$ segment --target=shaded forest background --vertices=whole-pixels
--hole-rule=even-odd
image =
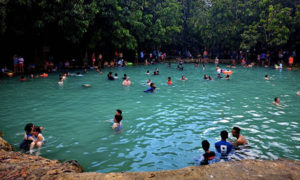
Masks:
[[[63,61],[75,58],[81,62],[87,52],[90,61],[92,52],[104,54],[104,59],[112,58],[115,51],[123,52],[127,61],[133,61],[140,51],[150,52],[155,49],[171,54],[178,49],[182,51],[189,50],[193,55],[202,52],[205,48],[211,53],[219,56],[225,51],[234,51],[245,50],[258,52],[263,51],[270,51],[276,53],[279,49],[294,50],[299,46],[300,6],[295,0],[163,0],[51,0],[0,0],[0,35],[1,65],[13,66],[12,56],[16,54],[24,56],[26,63],[44,63],[50,55],[57,61]]]

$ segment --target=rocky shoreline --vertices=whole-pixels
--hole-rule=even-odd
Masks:
[[[151,172],[135,172],[113,173],[106,173],[84,172],[81,166],[75,160],[62,163],[56,160],[50,160],[45,158],[12,151],[12,146],[0,137],[0,179],[62,179],[110,179],[115,180],[122,179],[129,180],[152,179],[165,179],[169,180],[194,179],[255,179],[267,179],[265,180],[274,179],[288,179],[295,180],[300,179],[300,162],[293,160],[283,159],[271,161],[269,160],[245,160],[233,162],[221,163],[213,164],[205,166],[193,166],[175,170],[170,170]]]

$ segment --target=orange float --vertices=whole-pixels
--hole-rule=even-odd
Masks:
[[[41,75],[39,76],[41,77],[48,77],[48,74],[44,73]]]
[[[232,75],[233,72],[230,70],[227,70],[223,71],[223,74]]]
[[[13,77],[14,73],[10,72],[6,74],[10,77]]]

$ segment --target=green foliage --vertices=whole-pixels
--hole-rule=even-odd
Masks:
[[[51,1],[45,0],[0,0],[0,38],[8,36],[18,38],[28,37],[28,39],[36,41],[37,45],[42,45],[53,41],[58,42],[66,41],[72,44],[81,44],[92,49],[108,47],[112,49],[127,50],[137,50],[163,48],[168,47],[191,48],[199,49],[205,47],[212,49],[249,49],[259,46],[266,48],[280,47],[295,40],[291,40],[291,35],[299,28],[300,20],[299,5],[296,7],[292,0],[247,0],[173,0],[100,0],[83,0],[71,1],[55,0]]]

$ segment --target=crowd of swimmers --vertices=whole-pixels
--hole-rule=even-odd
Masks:
[[[205,152],[199,161],[197,161],[200,165],[208,164],[222,160],[222,159],[227,160],[229,155],[233,153],[234,147],[241,145],[247,144],[247,140],[240,133],[240,128],[234,127],[232,130],[232,136],[237,138],[236,142],[227,141],[228,135],[228,131],[222,131],[220,134],[222,140],[215,143],[215,148],[217,153],[209,150],[210,144],[207,140],[202,140],[202,147]],[[25,150],[32,154],[35,147],[37,148],[36,154],[39,155],[41,147],[45,144],[45,139],[42,134],[43,127],[35,126],[31,123],[28,123],[25,127],[24,139],[20,145],[20,148]],[[114,116],[112,124],[112,128],[119,132],[122,130],[122,122],[123,118],[121,109],[117,109]],[[229,74],[233,73],[228,70],[220,68],[218,63],[216,67],[217,75],[216,79],[225,79],[229,80],[230,78]],[[87,73],[87,69],[84,69],[83,73],[78,72],[74,74],[69,73],[59,74],[59,80],[58,85],[62,86],[64,81],[66,80],[68,76],[83,76],[83,74]],[[146,83],[149,87],[143,92],[150,93],[155,92],[157,88],[155,83],[151,82],[148,78]],[[118,73],[109,72],[107,75],[107,80],[111,81],[119,79]],[[124,74],[122,78],[122,86],[129,86],[132,84],[127,75],[128,74]],[[177,70],[184,71],[183,60],[179,59]],[[275,97],[273,102],[277,107],[280,103],[279,97]],[[171,77],[167,77],[167,85],[172,85],[173,83]],[[153,73],[154,77],[160,74],[158,67]],[[212,76],[207,76],[205,73],[204,80],[213,80]],[[182,81],[188,80],[184,74],[180,79]],[[34,77],[31,73],[30,78],[46,77],[46,73],[44,76],[38,76]],[[101,69],[97,68],[97,72],[100,74],[102,73]],[[265,80],[270,80],[269,76],[265,75]],[[199,67],[199,62],[196,62],[194,66]],[[147,70],[146,74],[149,75],[151,74],[149,70]],[[222,78],[221,74],[226,74],[226,76]],[[202,68],[205,69],[205,64],[202,64]],[[171,63],[169,63],[167,67],[171,67]],[[300,95],[300,91],[298,91],[296,95]],[[279,65],[280,68],[283,65]],[[25,79],[23,76],[21,79]],[[234,68],[234,66],[229,66]],[[218,60],[215,61],[218,62]]]

